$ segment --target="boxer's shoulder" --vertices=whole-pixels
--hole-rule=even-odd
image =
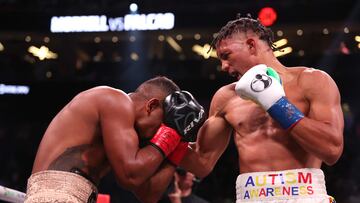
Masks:
[[[303,67],[299,67],[301,68],[294,69],[294,73],[297,77],[297,84],[302,88],[305,90],[309,89],[318,88],[322,88],[323,85],[328,85],[328,83],[332,81],[332,79],[330,75],[324,71],[319,69],[313,68]]]
[[[225,108],[232,99],[237,97],[235,93],[235,83],[233,83],[223,86],[217,90],[212,99],[210,109],[211,112],[209,113],[211,114],[215,112],[220,113],[225,110]]]
[[[223,86],[217,90],[212,99],[212,102],[215,103],[223,103],[223,104],[231,98],[235,96],[236,96],[235,91],[235,83],[233,83]]]
[[[128,98],[127,94],[123,91],[119,89],[108,86],[96,86],[84,92],[91,92],[93,94],[98,94],[106,96],[121,96],[126,97]]]
[[[330,76],[324,71],[319,69],[309,67],[299,66],[297,67],[288,67],[287,70],[287,74],[295,76],[300,80],[312,78],[322,77],[326,77]]]
[[[97,86],[82,92],[81,93],[77,95],[77,99],[82,102],[79,103],[88,104],[92,104],[101,108],[103,107],[106,109],[111,108],[115,108],[116,111],[116,107],[123,109],[132,109],[133,103],[129,96],[123,91],[119,89],[114,88],[107,86]]]

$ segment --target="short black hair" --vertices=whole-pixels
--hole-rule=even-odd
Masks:
[[[242,17],[240,16],[242,15],[238,14],[236,19],[234,20],[229,21],[226,25],[221,28],[219,32],[214,35],[216,35],[211,44],[211,48],[216,48],[220,42],[222,40],[231,36],[235,33],[243,32],[252,31],[262,40],[266,42],[273,51],[277,48],[273,45],[274,39],[274,35],[271,29],[266,27],[257,19],[252,18],[250,14],[249,15],[248,13],[246,17]]]
[[[170,79],[164,76],[157,76],[155,77],[150,79],[142,83],[135,91],[135,93],[140,93],[147,98],[153,97],[152,93],[153,94],[156,92],[160,91],[163,95],[164,97],[176,91],[180,91],[180,89],[176,83]]]

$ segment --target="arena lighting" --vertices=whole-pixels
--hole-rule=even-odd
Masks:
[[[305,51],[303,50],[299,50],[298,53],[299,56],[304,56],[305,55]]]
[[[179,35],[176,35],[176,39],[179,41],[180,41],[184,38],[183,37],[181,34],[177,34]]]
[[[26,36],[25,39],[26,42],[30,42],[31,40],[31,36]]]
[[[213,49],[210,50],[210,48],[211,48],[209,44],[205,44],[204,46],[201,46],[197,44],[195,44],[192,48],[193,51],[199,55],[203,56],[206,59],[211,58],[209,57],[217,58],[217,55],[215,50]]]
[[[117,36],[113,36],[112,39],[113,44],[114,43],[118,42],[118,40],[119,40]]]
[[[278,57],[283,56],[289,54],[292,52],[292,48],[290,47],[286,47],[279,50],[275,51],[274,52],[275,57]]]
[[[57,54],[49,50],[48,47],[44,46],[42,46],[39,48],[38,48],[34,46],[30,46],[28,49],[28,52],[32,53],[33,55],[37,57],[41,60],[48,59],[55,59],[59,56]]]
[[[159,41],[164,41],[165,40],[165,36],[163,35],[159,35],[158,38]]]
[[[200,40],[201,39],[201,35],[199,33],[195,33],[197,34],[194,34],[194,39],[196,40]]]
[[[147,14],[128,14],[123,17],[119,17],[109,18],[107,16],[103,15],[77,16],[54,16],[51,18],[50,27],[51,32],[55,33],[70,32],[96,32],[119,31],[146,30],[169,30],[173,28],[175,23],[175,17],[173,13],[151,13]]]
[[[323,29],[323,34],[325,35],[329,34],[329,30],[326,28]]]
[[[360,44],[360,36],[358,35],[356,36],[355,37],[355,41],[359,42]]]
[[[273,25],[277,18],[277,13],[273,8],[269,7],[263,7],[259,12],[258,17],[261,23],[265,26],[269,26]]]
[[[288,40],[284,38],[282,39],[281,39],[273,43],[273,45],[277,48],[281,47],[287,44],[288,42]]]
[[[135,3],[131,3],[129,7],[129,8],[131,12],[132,13],[136,13],[138,9],[138,5]]]
[[[30,88],[29,86],[17,85],[12,85],[0,84],[0,95],[8,94],[19,95],[26,95],[30,92]]]
[[[297,35],[300,36],[304,35],[303,34],[303,30],[299,29],[297,31]]]
[[[139,60],[139,56],[136,52],[132,52],[130,55],[130,58],[134,61],[138,61]]]
[[[344,54],[345,55],[349,55],[351,53],[349,48],[347,46],[345,42],[343,40],[341,43],[340,41],[340,46],[339,47],[340,53]]]
[[[167,38],[166,36],[166,40],[169,44],[175,51],[179,53],[182,52],[182,48],[181,47],[172,37],[168,36]]]
[[[2,43],[0,41],[0,51],[4,51],[4,47]]]

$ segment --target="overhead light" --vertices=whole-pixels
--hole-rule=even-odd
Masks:
[[[183,36],[180,34],[179,33],[176,37],[177,40],[179,41],[183,39]]]
[[[305,54],[304,50],[299,50],[298,53],[299,56],[304,56]]]
[[[96,55],[93,57],[93,61],[98,62],[99,62],[103,59],[104,53],[101,51],[97,51]]]
[[[2,43],[0,41],[0,51],[4,51],[4,47]]]
[[[283,37],[283,33],[284,34],[282,30],[278,30],[277,32],[277,36],[281,37],[282,35]]]
[[[297,35],[300,36],[304,35],[303,34],[303,30],[299,29],[297,31]]]
[[[38,48],[34,46],[30,46],[28,49],[28,52],[32,53],[33,55],[37,57],[41,60],[48,59],[55,59],[59,56],[57,54],[49,50],[48,47],[44,46],[42,46],[39,48]]]
[[[134,61],[135,61],[139,60],[139,56],[136,52],[132,52],[130,55],[130,58]]]
[[[47,78],[51,78],[52,76],[52,72],[51,71],[47,71],[45,75],[46,75]]]
[[[196,40],[200,40],[201,39],[201,35],[198,33],[197,32],[194,36],[195,41]]]
[[[164,41],[165,39],[164,35],[159,35],[158,38],[159,41]]]
[[[95,37],[94,40],[95,43],[100,43],[101,42],[101,38],[99,37]]]
[[[323,34],[327,35],[328,33],[329,35],[329,30],[326,28],[323,29]]]
[[[345,42],[342,41],[340,44],[339,49],[341,53],[345,55],[349,55],[351,53],[350,50],[345,43]]]
[[[131,42],[135,42],[136,41],[136,37],[132,35],[129,37],[129,41]]]
[[[26,36],[25,39],[26,42],[30,42],[31,40],[31,36]]]
[[[181,47],[172,37],[168,36],[166,39],[166,40],[169,44],[175,51],[179,53],[182,52],[182,48]]]
[[[50,38],[48,37],[44,37],[43,41],[46,43],[49,43],[50,42]]]
[[[271,7],[265,7],[261,9],[258,15],[258,17],[261,23],[265,26],[271,26],[276,21],[277,17],[277,12]]]
[[[292,47],[286,47],[279,50],[275,51],[274,52],[275,57],[278,57],[286,55],[291,53],[292,51]]]
[[[287,44],[288,42],[288,40],[284,38],[282,39],[281,39],[273,43],[276,48],[282,47],[283,46]]]
[[[360,50],[360,36],[358,35],[356,36],[355,37],[355,41],[359,43],[358,44],[357,46]]]
[[[119,40],[117,36],[113,36],[112,39],[113,44],[114,43],[118,42],[118,40]]]
[[[197,44],[195,44],[192,48],[193,51],[199,55],[203,56],[206,60],[207,59],[210,57],[217,58],[216,51],[213,49],[210,48],[212,47],[208,44],[203,45],[205,46],[201,46]]]
[[[131,3],[129,7],[129,8],[132,13],[136,13],[138,9],[138,5],[135,3]]]
[[[360,36],[358,35],[356,36],[355,37],[355,41],[359,42],[360,44]]]

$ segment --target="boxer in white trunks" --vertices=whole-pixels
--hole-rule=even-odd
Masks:
[[[321,167],[322,163],[329,165],[335,164],[341,156],[343,148],[343,133],[344,121],[340,101],[340,96],[337,86],[331,77],[323,71],[317,69],[305,67],[285,67],[275,56],[273,52],[273,34],[271,30],[263,26],[259,21],[247,16],[236,19],[227,23],[219,32],[213,43],[214,47],[221,62],[222,70],[237,78],[238,81],[221,87],[212,98],[208,118],[198,133],[197,142],[187,154],[181,163],[182,167],[200,177],[205,177],[211,172],[219,158],[225,150],[231,138],[233,137],[238,151],[239,176],[236,182],[237,192],[237,202],[265,202],[288,203],[297,202],[310,203],[329,202],[334,200],[326,193],[324,177]]]

